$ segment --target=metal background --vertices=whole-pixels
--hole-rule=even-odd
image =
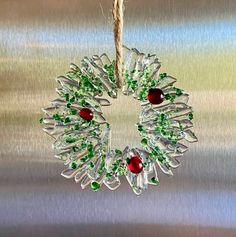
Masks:
[[[104,188],[96,193],[89,190],[82,191],[77,184],[60,176],[63,165],[53,158],[52,140],[42,132],[38,120],[42,115],[39,108],[46,106],[56,95],[54,89],[57,85],[54,78],[67,70],[70,62],[79,63],[81,57],[106,52],[114,58],[114,48],[112,30],[111,7],[112,1],[80,0],[42,0],[38,1],[26,0],[0,0],[0,7],[0,186],[0,237],[41,236],[103,236],[176,236],[205,236],[236,236],[236,192],[235,151],[236,89],[235,76],[236,56],[236,0],[230,0],[141,0],[133,0],[125,1],[125,18],[124,43],[130,47],[135,47],[147,53],[157,53],[162,63],[162,70],[178,78],[178,86],[191,93],[190,103],[195,107],[195,132],[198,136],[200,143],[191,145],[189,151],[183,158],[181,167],[174,172],[176,176],[169,178],[160,174],[160,187],[151,187],[140,197],[135,196],[124,180],[119,191],[111,192]],[[105,112],[113,127],[113,145],[122,147],[126,144],[136,144],[139,139],[133,126],[137,119],[138,103],[121,97],[110,109]]]

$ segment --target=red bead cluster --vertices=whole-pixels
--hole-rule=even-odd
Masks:
[[[164,98],[164,94],[162,90],[158,88],[151,88],[151,90],[150,88],[148,92],[147,99],[148,99],[150,103],[155,104],[161,104],[163,102]]]
[[[86,108],[82,108],[79,112],[79,116],[85,120],[90,121],[93,119],[93,113],[90,109]]]
[[[142,172],[143,168],[142,162],[139,156],[133,156],[129,159],[128,164],[128,169],[133,173],[138,174],[138,173]]]

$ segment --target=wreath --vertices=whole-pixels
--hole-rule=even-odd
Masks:
[[[115,61],[111,61],[106,54],[95,55],[91,58],[86,57],[82,59],[80,68],[71,62],[70,69],[64,76],[60,76],[56,79],[60,86],[56,90],[60,98],[51,101],[51,106],[43,109],[45,115],[40,121],[46,126],[42,129],[56,140],[53,145],[55,152],[55,157],[64,162],[67,167],[60,174],[66,178],[74,178],[76,183],[81,183],[81,189],[90,186],[92,190],[97,191],[103,184],[111,190],[117,189],[121,185],[120,178],[124,175],[135,194],[140,195],[149,185],[159,185],[157,170],[159,169],[168,175],[173,175],[172,168],[177,168],[180,164],[179,159],[188,149],[186,142],[196,142],[197,138],[191,129],[193,125],[193,112],[191,107],[187,105],[189,95],[183,90],[174,86],[176,79],[166,73],[160,72],[161,65],[156,55],[145,54],[141,53],[135,48],[131,49],[123,46],[124,57],[122,67],[122,75],[124,79],[124,84],[122,88],[122,93],[127,96],[131,96],[136,100],[140,100],[140,111],[139,120],[135,125],[140,135],[140,147],[132,147],[126,146],[123,150],[111,149],[110,144],[111,127],[103,114],[103,106],[112,106],[108,98],[117,98],[118,93],[117,78],[115,72]]]

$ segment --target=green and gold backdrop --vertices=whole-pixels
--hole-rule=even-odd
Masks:
[[[114,59],[114,47],[111,9],[113,0],[20,0],[0,0],[0,186],[0,236],[83,236],[187,236],[236,236],[236,174],[235,170],[236,164],[235,152],[236,142],[236,39],[236,1],[232,0],[133,0],[125,1],[124,43],[130,47],[137,47],[141,52],[157,54],[162,64],[162,69],[178,79],[177,86],[190,92],[190,103],[194,109],[195,132],[199,140],[198,144],[193,144],[183,158],[181,167],[174,171],[174,176],[170,178],[160,174],[160,186],[150,188],[140,197],[135,196],[124,181],[119,189],[113,192],[105,188],[95,193],[88,189],[82,191],[79,185],[59,175],[64,165],[54,158],[51,147],[53,140],[44,134],[38,120],[42,116],[41,108],[47,105],[56,95],[55,88],[57,84],[54,78],[64,73],[71,62],[78,64],[83,57],[106,52],[110,57]],[[112,126],[112,144],[117,147],[138,144],[140,139],[134,125],[138,119],[139,103],[120,95],[119,100],[112,101],[113,105],[104,111],[107,118]]]

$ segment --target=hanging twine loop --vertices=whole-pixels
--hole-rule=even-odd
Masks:
[[[121,88],[123,84],[122,67],[123,56],[122,47],[122,43],[123,23],[123,0],[114,0],[113,3],[113,9],[112,14],[113,12],[114,28],[114,37],[116,53],[116,57],[115,72],[117,79],[117,84],[118,88]]]

